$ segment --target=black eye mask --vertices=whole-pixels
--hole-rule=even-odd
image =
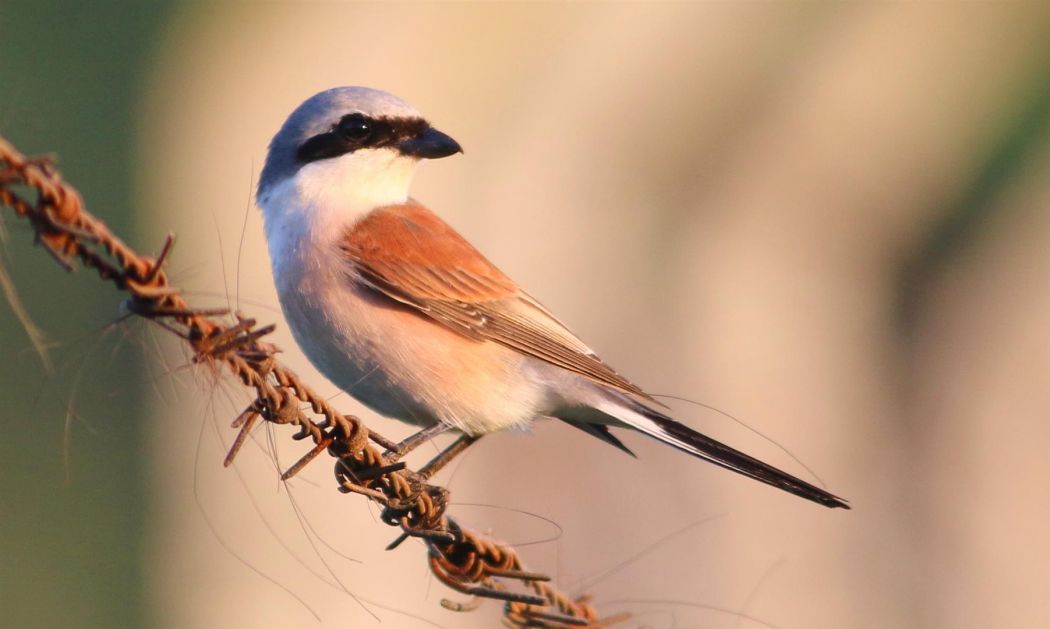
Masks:
[[[386,147],[407,140],[419,137],[429,129],[429,124],[421,118],[371,118],[359,113],[345,115],[328,132],[311,137],[299,147],[295,157],[301,164],[335,157],[361,149]]]

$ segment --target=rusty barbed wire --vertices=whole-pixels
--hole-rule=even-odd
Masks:
[[[358,418],[340,413],[297,376],[274,358],[277,347],[262,340],[275,326],[259,326],[255,319],[223,310],[193,309],[170,283],[163,269],[174,240],[170,234],[156,257],[141,256],[110,231],[106,224],[85,210],[80,194],[63,180],[50,158],[26,158],[0,135],[0,203],[31,224],[37,241],[69,272],[83,265],[129,294],[123,306],[129,312],[155,322],[185,340],[193,352],[194,361],[223,366],[254,393],[254,400],[231,424],[239,430],[224,463],[230,465],[258,419],[299,428],[292,439],[313,441],[314,447],[281,475],[285,480],[326,451],[335,461],[335,475],[341,492],[361,494],[381,505],[383,523],[401,528],[401,534],[387,549],[393,549],[410,536],[424,540],[432,573],[445,585],[472,598],[464,603],[442,600],[443,607],[456,611],[474,611],[484,598],[504,601],[503,622],[507,627],[600,628],[623,622],[627,613],[602,619],[587,597],[573,598],[550,585],[548,576],[527,571],[514,549],[464,528],[446,514],[448,490],[428,483],[428,470],[413,471],[394,459],[398,444],[368,429]]]

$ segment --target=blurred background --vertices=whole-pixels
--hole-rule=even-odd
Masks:
[[[26,153],[52,152],[94,211],[143,252],[156,251],[169,230],[179,236],[169,271],[195,304],[232,306],[279,327],[274,337],[294,369],[383,434],[400,439],[409,428],[364,412],[307,365],[280,318],[253,189],[270,137],[298,102],[331,85],[366,84],[401,95],[464,145],[465,155],[424,165],[413,192],[554,311],[612,365],[651,392],[687,397],[734,414],[746,427],[701,406],[671,402],[681,420],[850,498],[855,510],[832,512],[692,460],[640,437],[624,435],[638,461],[558,424],[484,439],[444,475],[461,521],[522,547],[527,562],[573,592],[591,592],[604,612],[635,611],[634,627],[1044,627],[1050,624],[1050,491],[1050,386],[1050,5],[1039,3],[756,3],[634,4],[66,3],[8,0],[0,3],[0,132]],[[324,460],[283,486],[276,473],[306,450],[283,429],[260,429],[233,469],[220,466],[235,415],[247,401],[233,385],[198,367],[158,329],[117,320],[120,296],[85,273],[69,277],[30,244],[29,231],[4,213],[1,265],[51,346],[51,369],[42,364],[6,298],[0,313],[0,627],[493,627],[497,605],[462,615],[440,608],[440,598],[463,599],[430,579],[418,544],[382,551],[393,535],[362,499],[338,495]]]

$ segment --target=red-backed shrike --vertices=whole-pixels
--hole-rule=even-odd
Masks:
[[[830,507],[849,507],[844,500],[693,430],[663,414],[650,396],[606,365],[563,324],[430,210],[407,195],[418,161],[461,153],[459,143],[431,126],[415,109],[391,94],[360,86],[326,90],[306,100],[291,114],[271,142],[256,197],[263,212],[272,268],[282,308],[294,337],[312,363],[336,385],[378,413],[424,427],[450,427],[472,436],[526,425],[538,418],[558,418],[626,451],[608,427],[628,427],[722,467]]]

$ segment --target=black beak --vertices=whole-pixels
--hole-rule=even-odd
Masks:
[[[446,157],[463,151],[461,146],[451,137],[429,126],[425,131],[409,139],[401,141],[397,146],[402,154],[427,159],[434,159]]]

